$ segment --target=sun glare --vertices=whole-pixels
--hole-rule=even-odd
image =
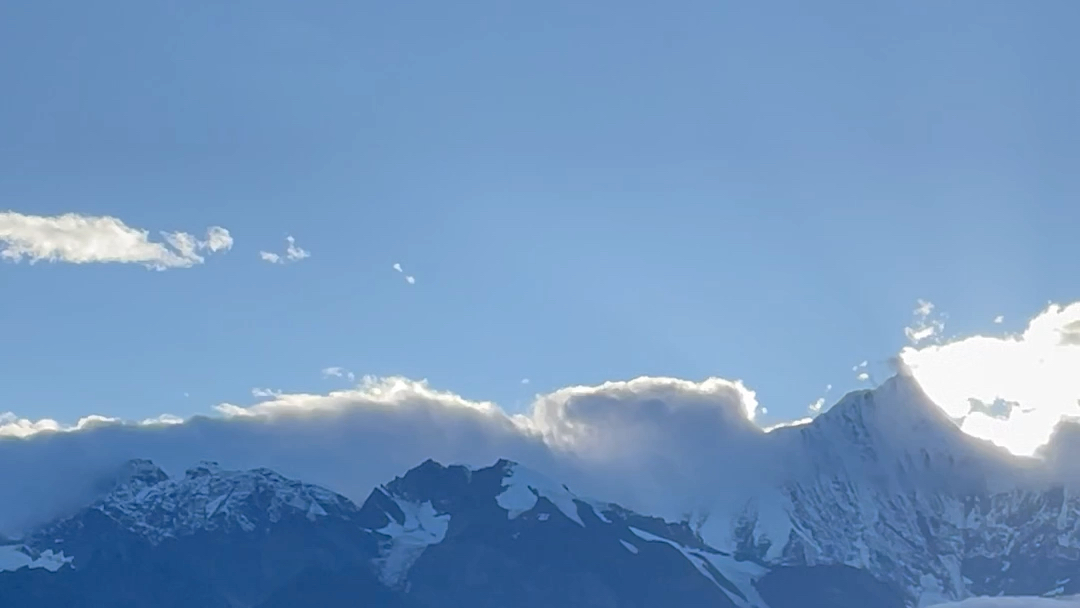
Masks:
[[[1032,320],[1022,334],[999,336],[974,336],[950,342],[922,347],[913,346],[905,348],[900,355],[928,395],[951,416],[960,421],[961,428],[971,435],[990,440],[1017,454],[1030,455],[1048,441],[1056,424],[1064,418],[1080,417],[1080,301],[1067,306],[1051,305]]]

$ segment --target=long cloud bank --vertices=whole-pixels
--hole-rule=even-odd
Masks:
[[[162,232],[160,241],[151,241],[149,231],[129,226],[118,218],[106,216],[90,216],[71,213],[54,216],[34,216],[9,211],[0,213],[0,259],[18,262],[25,259],[32,263],[42,261],[78,264],[97,263],[128,263],[139,264],[155,270],[191,267],[205,262],[205,254],[226,251],[233,247],[233,239],[228,230],[219,226],[210,227],[203,238],[184,232]]]
[[[235,469],[263,466],[334,489],[360,502],[375,487],[427,459],[484,466],[502,457],[520,461],[569,482],[576,490],[642,509],[673,511],[693,509],[697,505],[668,498],[658,505],[657,497],[687,497],[699,494],[703,482],[748,483],[760,476],[765,451],[760,446],[764,432],[750,420],[757,406],[753,394],[739,383],[713,378],[700,383],[666,378],[644,378],[592,387],[570,387],[538,398],[529,415],[510,416],[491,403],[473,401],[403,378],[366,379],[355,388],[326,394],[274,394],[251,406],[221,404],[218,417],[197,417],[185,422],[164,418],[133,424],[98,418],[83,419],[77,429],[64,429],[54,423],[0,418],[0,463],[0,533],[12,534],[37,521],[82,504],[125,459],[150,458],[175,475],[204,458]]]

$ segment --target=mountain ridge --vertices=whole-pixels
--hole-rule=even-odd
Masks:
[[[158,566],[173,578],[147,573],[158,586],[202,585],[219,595],[202,597],[209,607],[225,597],[251,607],[283,606],[330,584],[350,597],[377,597],[387,606],[432,607],[470,605],[660,606],[677,598],[692,605],[750,608],[808,608],[808,597],[834,608],[843,600],[878,606],[920,606],[977,595],[1062,595],[1080,591],[1071,574],[1080,564],[1080,495],[1047,476],[1024,480],[1035,465],[966,435],[933,404],[911,378],[900,375],[874,390],[851,393],[811,423],[764,434],[793,466],[747,490],[732,512],[696,512],[680,520],[666,520],[580,495],[526,466],[502,458],[489,467],[444,465],[430,458],[371,491],[360,505],[328,489],[287,478],[265,467],[235,472],[205,461],[172,478],[149,460],[131,460],[101,485],[105,493],[73,516],[48,523],[21,539],[0,545],[0,601],[10,581],[47,597],[46,586],[69,591],[55,606],[82,594],[108,603],[109,591],[93,579],[115,582],[125,569]],[[167,597],[147,589],[136,601],[165,601]],[[232,551],[230,562],[214,561],[214,550]],[[66,583],[50,586],[49,576]],[[800,592],[784,595],[791,584]]]

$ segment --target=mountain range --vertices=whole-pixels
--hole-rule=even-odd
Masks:
[[[376,489],[359,505],[332,490],[285,477],[269,469],[233,471],[205,461],[172,478],[149,460],[131,460],[102,483],[100,495],[88,504],[13,539],[0,539],[0,606],[57,607],[288,608],[300,606],[433,608],[634,607],[842,608],[926,606],[976,595],[1068,595],[1080,592],[1080,497],[1049,472],[1047,461],[1021,459],[962,433],[907,375],[896,376],[875,390],[852,393],[809,423],[774,430],[767,434],[780,463],[755,483],[729,489],[725,508],[701,509],[674,521],[581,495],[525,465],[505,460],[480,468],[426,461]],[[754,465],[750,463],[700,463],[702,467]]]

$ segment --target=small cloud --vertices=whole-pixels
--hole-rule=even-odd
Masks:
[[[528,378],[524,378],[520,381],[522,385],[526,385],[530,384],[530,379]]]
[[[941,319],[932,317],[935,307],[935,305],[930,301],[919,299],[916,307],[913,312],[914,318],[912,325],[904,329],[905,335],[912,344],[917,345],[940,334],[944,329],[944,323]]]
[[[861,368],[866,368],[868,364],[868,360],[863,360],[862,362],[852,367],[852,372],[857,371]]]
[[[350,381],[355,381],[355,373],[340,367],[334,366],[332,367],[328,367],[321,370],[322,376],[325,378],[329,378],[333,377],[346,379]]]
[[[768,413],[768,409],[765,407],[761,407],[760,410],[759,410],[762,415],[767,415]]]
[[[832,384],[827,384],[825,388],[825,391],[828,392],[832,390],[833,386]]]
[[[184,419],[170,414],[163,414],[153,418],[145,419],[138,423],[142,426],[160,426],[182,424],[186,421]]]
[[[184,392],[183,395],[185,398],[189,398],[190,396],[191,395],[187,392]]]
[[[811,413],[816,414],[821,412],[825,403],[825,398],[821,397],[809,405],[808,409]]]
[[[998,315],[993,319],[993,323],[997,324],[1001,324],[1004,320],[1004,316],[1002,315]]]
[[[280,390],[271,389],[267,388],[252,388],[251,391],[252,396],[259,398],[275,398],[281,395],[283,392]]]
[[[396,272],[404,274],[403,266],[399,263],[395,263],[391,266]],[[410,275],[405,275],[404,277],[405,281],[409,284],[415,284],[416,281],[414,276]]]
[[[287,246],[284,255],[276,253],[264,251],[259,251],[259,257],[263,260],[273,264],[283,264],[293,262],[298,262],[311,256],[310,252],[296,245],[295,238],[291,235],[286,237]]]
[[[806,425],[812,423],[813,419],[809,417],[804,418],[791,421],[786,421],[762,428],[765,433],[769,433],[779,429],[797,427]]]
[[[863,372],[858,374],[857,379],[860,381],[867,381],[869,378],[869,374],[865,372]]]

